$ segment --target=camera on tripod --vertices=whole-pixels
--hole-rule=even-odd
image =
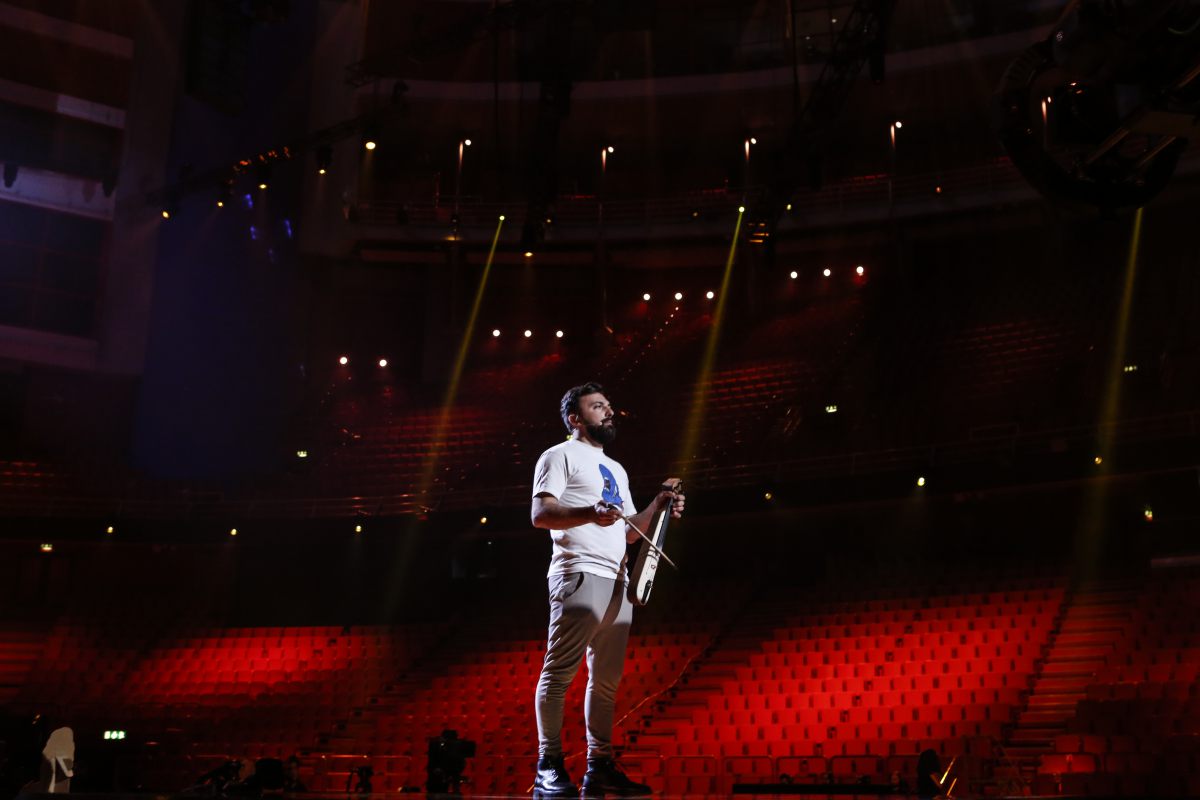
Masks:
[[[467,758],[475,757],[476,752],[476,742],[459,738],[456,730],[446,729],[437,737],[429,739],[428,748],[426,791],[432,793],[459,793]]]

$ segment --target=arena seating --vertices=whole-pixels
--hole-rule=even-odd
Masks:
[[[911,781],[918,753],[928,747],[951,759],[964,791],[1012,791],[1024,784],[1043,794],[1194,795],[1200,770],[1198,683],[1197,574],[1181,571],[1127,578],[1116,588],[1075,587],[1055,572],[1021,574],[997,568],[931,582],[902,571],[865,570],[803,587],[680,583],[636,621],[619,699],[617,742],[628,770],[664,793],[725,793],[736,783],[773,782],[784,774],[801,784],[888,783],[895,772]],[[467,765],[471,793],[516,793],[526,790],[534,754],[532,692],[544,649],[544,599],[530,595],[494,602],[467,621],[398,626],[225,628],[118,605],[102,607],[109,624],[66,614],[51,626],[3,625],[0,664],[11,708],[55,708],[86,734],[116,720],[145,746],[132,769],[147,790],[178,789],[229,758],[301,756],[303,780],[315,791],[344,791],[357,766],[372,765],[376,790],[423,785],[427,741],[447,727],[478,743],[480,754]],[[564,741],[577,774],[584,745],[580,714],[585,677],[580,675],[569,693]],[[1073,693],[1077,673],[1086,689]]]
[[[1054,738],[1054,752],[1041,757],[1038,787],[1050,793],[1103,794],[1115,787],[1121,794],[1181,795],[1194,796],[1200,792],[1200,697],[1196,696],[1200,667],[1200,576],[1193,572],[1164,572],[1143,585],[1123,586],[1124,614],[1116,623],[1094,633],[1091,642],[1101,665],[1085,688],[1086,696],[1079,701],[1062,734]]]

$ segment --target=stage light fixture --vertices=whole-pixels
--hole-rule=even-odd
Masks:
[[[644,293],[642,296],[643,301],[650,301],[651,297],[651,293]]]
[[[363,528],[361,524],[357,524],[356,526],[355,524],[354,532],[357,534],[362,532]]]
[[[344,366],[348,364],[348,357],[344,355],[339,357],[338,362],[339,364]]]
[[[835,404],[830,404],[825,406],[825,410],[827,414],[832,414],[837,413],[839,407]]]
[[[715,295],[715,293],[711,290],[706,293],[706,298],[710,300],[714,299]]]
[[[1132,373],[1138,371],[1138,366],[1135,364],[1132,364],[1123,366],[1123,373]]]
[[[377,145],[375,141],[371,139],[364,142],[364,148],[369,151],[372,151],[376,149]]]
[[[738,212],[740,213],[744,213],[745,211],[745,207],[743,206],[739,206],[738,208]]]
[[[530,251],[525,251],[524,253],[524,257],[527,258],[532,258],[534,252]]]
[[[271,180],[272,174],[272,165],[269,163],[261,163],[256,167],[255,172],[259,190],[265,190],[268,186]]]
[[[224,206],[224,201],[220,199],[219,198],[216,202],[216,206],[219,208],[223,208]]]
[[[1149,506],[1145,506],[1143,510],[1143,517],[1146,522],[1153,522],[1154,516],[1153,509]]]
[[[791,270],[789,277],[794,280],[798,278],[798,272],[794,270],[792,272]]]
[[[690,215],[693,220],[697,219],[701,216],[699,210],[692,210],[691,215]]]
[[[935,194],[941,194],[942,192],[942,187],[939,185],[935,187]]]
[[[773,499],[773,494],[770,492],[765,492],[763,496],[765,500],[770,501]]]
[[[472,144],[472,140],[468,138],[463,140],[464,147],[465,146],[470,147]]]
[[[792,203],[787,203],[786,206],[786,211],[792,211],[792,207],[793,209]]]
[[[231,528],[229,532],[229,535],[235,537],[239,534],[236,528]]]
[[[924,476],[919,476],[916,482],[917,487],[922,488],[926,485],[926,480]]]
[[[488,522],[488,517],[486,516],[481,516],[479,522],[480,520],[480,524],[487,524]]]
[[[681,301],[683,298],[683,294],[680,292],[676,292],[673,298],[677,301]]]
[[[53,550],[53,544],[49,543],[41,543],[40,548],[41,552],[46,553],[51,553]]]
[[[1098,455],[1094,457],[1094,464],[1098,466],[1102,464],[1104,459],[1100,456]]]
[[[492,334],[493,338],[497,338],[501,335],[501,331],[498,329],[493,329]]]
[[[897,130],[902,129],[902,121],[898,120],[894,122],[894,125]]]
[[[823,271],[823,275],[827,278],[831,276],[831,269],[826,267]]]
[[[332,147],[327,144],[316,147],[315,157],[318,168],[318,174],[325,175],[332,162]]]
[[[300,459],[304,459],[308,457],[308,451],[303,449],[296,450],[296,457]]]
[[[564,331],[560,330],[556,330],[555,334],[556,338],[562,339],[564,335]]]
[[[167,209],[163,209],[161,213],[162,218],[165,219],[169,219],[170,217],[170,213]]]
[[[505,215],[501,214],[500,216],[499,214],[498,220],[502,222],[505,221]]]
[[[527,329],[524,332],[524,337],[527,338],[531,338],[533,334],[531,330]]]
[[[609,145],[606,149],[608,154],[612,154],[615,152],[615,148]]]
[[[865,271],[863,266],[860,265],[856,267],[856,274],[860,276],[862,276],[863,275]]]
[[[114,534],[115,530],[114,526],[109,525],[106,529],[106,533],[110,535]]]
[[[385,358],[379,358],[378,364],[380,368],[385,368],[388,364],[388,360]]]

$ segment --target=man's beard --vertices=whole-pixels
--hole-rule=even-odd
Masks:
[[[615,425],[611,423],[604,423],[600,424],[592,424],[586,425],[586,431],[591,439],[602,446],[606,446],[612,443],[615,439],[617,431]]]

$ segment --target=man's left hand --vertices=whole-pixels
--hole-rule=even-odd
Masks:
[[[657,507],[661,509],[670,505],[672,518],[677,519],[681,518],[685,505],[685,496],[682,490],[682,481],[678,478],[669,478],[662,483],[663,489],[656,498]],[[664,487],[674,487],[669,489]]]

